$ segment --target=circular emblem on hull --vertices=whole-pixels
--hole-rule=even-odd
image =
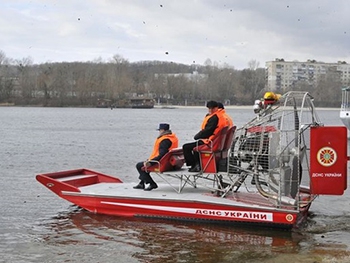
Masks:
[[[293,220],[293,215],[289,214],[286,215],[286,219],[289,223],[290,222]]]
[[[337,155],[334,149],[330,147],[324,147],[320,149],[317,154],[317,159],[320,165],[327,167],[331,166],[335,163],[337,159]]]

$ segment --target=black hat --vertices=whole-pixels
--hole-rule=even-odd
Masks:
[[[219,102],[218,103],[218,108],[223,109],[225,109],[223,103]]]
[[[218,103],[215,101],[208,101],[206,105],[207,108],[212,109],[213,108],[218,107]]]
[[[170,129],[170,125],[166,123],[160,123],[159,126],[160,127],[156,130],[169,130]]]

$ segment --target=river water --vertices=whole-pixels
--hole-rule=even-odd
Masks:
[[[72,205],[49,191],[35,180],[35,174],[81,168],[87,168],[118,177],[126,182],[137,182],[136,162],[143,160],[150,154],[157,133],[158,122],[169,122],[173,131],[178,135],[181,144],[189,142],[197,131],[206,112],[206,108],[151,109],[147,110],[127,109],[57,108],[9,107],[0,107],[0,170],[1,174],[0,193],[0,262],[12,263],[45,262],[121,262],[238,262],[350,262],[350,206],[349,191],[343,196],[330,197],[326,196],[319,197],[311,206],[309,219],[303,229],[291,232],[278,230],[246,228],[221,225],[197,224],[169,221],[130,219],[91,214]],[[226,111],[232,116],[236,125],[240,126],[251,119],[254,115],[251,109],[231,108]],[[338,110],[320,110],[319,115],[326,125],[341,125]]]

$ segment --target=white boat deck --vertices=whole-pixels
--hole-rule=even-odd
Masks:
[[[75,175],[67,177],[58,178],[55,180],[63,182],[73,180],[78,180],[84,178],[86,178],[90,176],[95,176],[94,174],[88,175],[90,174],[83,174],[79,175]]]

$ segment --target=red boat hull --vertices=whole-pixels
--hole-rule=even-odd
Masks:
[[[206,189],[196,188],[190,188],[179,194],[171,190],[166,184],[159,185],[159,189],[149,192],[140,191],[132,188],[133,184],[123,183],[120,179],[85,169],[69,171],[55,173],[37,175],[36,179],[49,189],[64,199],[93,213],[119,216],[126,217],[142,217],[161,218],[191,221],[201,221],[245,224],[264,225],[270,227],[274,227],[291,228],[295,226],[306,216],[309,206],[305,207],[302,211],[298,211],[286,208],[277,208],[270,205],[264,200],[259,200],[260,205],[257,205],[256,200],[251,199],[251,204],[238,201],[243,198],[237,193],[231,197],[222,198],[217,196]]]
[[[146,217],[161,218],[196,221],[198,220],[211,221],[218,221],[236,223],[246,223],[263,225],[287,228],[291,228],[295,225],[300,214],[291,211],[285,212],[273,211],[258,209],[252,209],[243,207],[227,206],[205,203],[166,201],[161,200],[141,199],[129,198],[131,199],[88,196],[76,196],[64,193],[61,197],[93,213],[119,216],[130,217]]]

